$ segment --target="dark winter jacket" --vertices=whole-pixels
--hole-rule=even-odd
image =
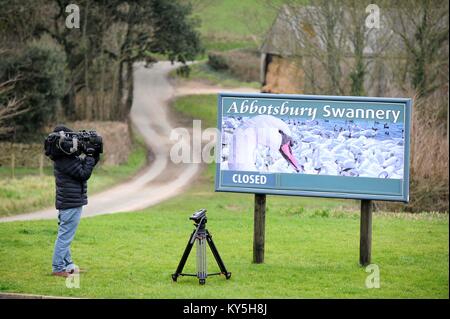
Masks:
[[[90,156],[83,158],[76,156],[70,156],[59,158],[54,161],[54,173],[56,184],[56,200],[55,205],[57,210],[79,207],[87,204],[87,181],[90,177],[97,160]]]

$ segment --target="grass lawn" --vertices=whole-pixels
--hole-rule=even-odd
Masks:
[[[39,176],[39,170],[35,168],[16,168],[15,174],[17,178],[11,179],[10,167],[0,167],[0,216],[5,216],[28,212],[54,205],[55,189],[55,184],[52,167],[45,168],[43,176]],[[133,175],[146,164],[146,149],[142,141],[137,139],[133,150],[128,159],[127,163],[115,166],[110,166],[100,165],[95,168],[95,172],[89,181],[89,195],[103,190],[128,178]]]
[[[448,298],[449,248],[449,231],[448,214],[404,214],[374,213],[372,260],[380,269],[380,289],[367,289],[364,282],[369,274],[358,265],[359,249],[359,218],[358,201],[276,196],[268,196],[267,203],[265,264],[252,265],[253,196],[248,194],[214,193],[214,166],[210,165],[185,193],[156,206],[137,212],[100,216],[82,219],[72,250],[75,262],[89,271],[81,275],[79,290],[66,288],[64,279],[50,276],[52,250],[57,226],[55,221],[19,222],[0,224],[0,291],[29,293],[64,296],[128,298]],[[208,209],[208,228],[228,269],[233,273],[230,280],[215,276],[207,279],[206,286],[199,286],[195,277],[181,277],[176,284],[171,279],[193,227],[188,218],[194,211],[203,207]],[[187,115],[211,122],[215,116],[215,96],[181,97],[173,106]],[[195,272],[195,252],[192,251],[184,272]],[[213,259],[209,254],[209,272],[218,271]]]
[[[203,175],[184,195],[140,212],[100,216],[82,220],[71,251],[76,263],[88,269],[87,273],[81,274],[80,289],[66,289],[64,279],[50,277],[51,257],[57,226],[55,221],[19,222],[0,224],[0,291],[31,293],[62,296],[148,298],[396,298],[448,298],[448,215],[403,215],[375,214],[373,224],[373,262],[380,267],[381,289],[367,289],[364,284],[368,273],[358,265],[359,229],[359,216],[356,202],[321,199],[269,196],[266,223],[266,253],[265,264],[259,265],[252,264],[253,196],[244,194],[213,193],[213,165]],[[208,279],[205,286],[200,287],[195,277],[182,277],[174,284],[170,276],[176,267],[193,227],[187,216],[200,207],[208,208],[208,227],[227,267],[233,273],[230,280],[215,276]],[[192,251],[185,272],[195,272],[195,251]],[[209,270],[214,272],[218,269],[209,254]]]
[[[188,78],[178,75],[176,70],[171,71],[170,77],[180,82],[185,81],[202,81],[212,85],[218,85],[226,87],[234,88],[239,87],[248,87],[258,89],[262,86],[259,82],[247,82],[241,81],[234,76],[228,71],[224,71],[220,72],[213,69],[208,65],[206,61],[202,61],[197,63],[190,66],[190,73]]]
[[[177,111],[187,117],[191,117],[195,119],[199,119],[202,120],[202,126],[204,130],[207,127],[217,127],[217,121],[216,117],[217,111],[217,95],[211,94],[213,95],[190,95],[179,98],[174,101],[173,106]]]
[[[270,5],[267,1],[253,0],[228,0],[226,1],[213,1],[206,5],[200,6],[197,11],[193,12],[194,17],[198,18],[201,22],[199,29],[205,46],[207,50],[228,50],[237,48],[252,47],[258,47],[260,44],[261,36],[267,32],[272,24],[278,12],[277,8],[282,1],[272,1]]]

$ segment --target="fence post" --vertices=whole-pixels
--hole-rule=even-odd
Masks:
[[[39,159],[39,176],[43,177],[42,176],[44,175],[43,172],[44,159],[43,154],[40,154]]]
[[[16,153],[12,152],[11,157],[11,176],[13,180],[15,177],[15,154]]]

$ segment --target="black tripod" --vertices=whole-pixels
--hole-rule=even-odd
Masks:
[[[207,221],[205,208],[194,213],[190,218],[194,223],[195,229],[191,235],[175,273],[172,276],[173,281],[177,281],[178,276],[193,276],[198,278],[201,285],[205,284],[207,276],[224,274],[227,280],[231,277],[231,273],[228,272],[222,260],[209,232],[205,227]],[[195,241],[196,241],[197,251],[197,274],[186,274],[182,272],[191,250]],[[207,274],[206,245],[207,242],[213,254],[221,272]]]

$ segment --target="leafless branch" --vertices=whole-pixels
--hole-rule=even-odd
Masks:
[[[9,120],[15,117],[28,111],[30,109],[24,106],[25,97],[19,98],[14,96],[8,97],[9,93],[13,90],[15,85],[21,78],[19,76],[0,83],[0,101],[4,101],[0,103],[0,134],[4,134],[4,133],[9,131],[11,127],[7,124],[7,120]]]

